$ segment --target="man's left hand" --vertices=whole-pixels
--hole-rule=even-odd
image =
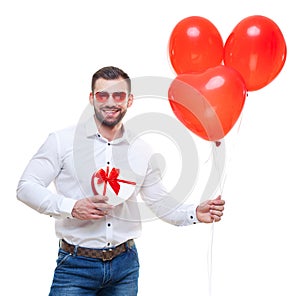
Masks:
[[[207,223],[217,222],[220,221],[223,214],[224,209],[225,201],[221,199],[221,196],[218,196],[216,199],[204,201],[197,207],[196,212],[197,218],[200,222]]]

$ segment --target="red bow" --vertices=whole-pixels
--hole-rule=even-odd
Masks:
[[[102,169],[99,170],[93,174],[92,179],[92,189],[95,195],[99,194],[98,193],[95,187],[94,180],[94,179],[98,177],[97,184],[100,184],[104,182],[103,194],[101,195],[106,195],[107,184],[108,182],[117,196],[118,194],[120,189],[120,185],[118,182],[126,183],[129,184],[136,185],[136,183],[134,182],[129,181],[120,179],[118,179],[118,177],[120,173],[120,169],[114,168],[109,172],[109,167],[107,167],[106,172]]]

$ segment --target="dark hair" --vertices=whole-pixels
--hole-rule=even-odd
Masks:
[[[112,66],[108,66],[100,69],[96,72],[94,74],[92,77],[92,81],[91,86],[92,91],[94,91],[95,83],[99,78],[102,78],[108,80],[113,80],[117,79],[122,78],[127,82],[129,94],[131,91],[131,81],[127,73],[126,73],[122,70],[116,67]]]

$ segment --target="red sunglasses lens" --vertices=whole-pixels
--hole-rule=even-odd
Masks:
[[[95,92],[95,97],[97,101],[102,102],[107,101],[107,100],[109,97],[109,93],[107,92],[97,92],[96,94]]]
[[[114,92],[112,95],[114,100],[117,102],[121,102],[125,100],[126,98],[126,94],[127,96],[126,92]]]

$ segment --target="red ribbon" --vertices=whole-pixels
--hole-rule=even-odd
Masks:
[[[119,182],[125,183],[128,184],[136,185],[136,182],[127,181],[127,180],[118,179],[118,177],[120,173],[120,169],[114,168],[113,167],[109,173],[109,168],[108,165],[105,172],[103,168],[94,173],[92,177],[92,181],[91,183],[94,194],[97,195],[98,193],[95,187],[94,179],[97,178],[97,184],[99,184],[104,183],[103,194],[101,195],[106,195],[107,184],[108,182],[114,192],[118,195],[120,189],[120,185]]]

